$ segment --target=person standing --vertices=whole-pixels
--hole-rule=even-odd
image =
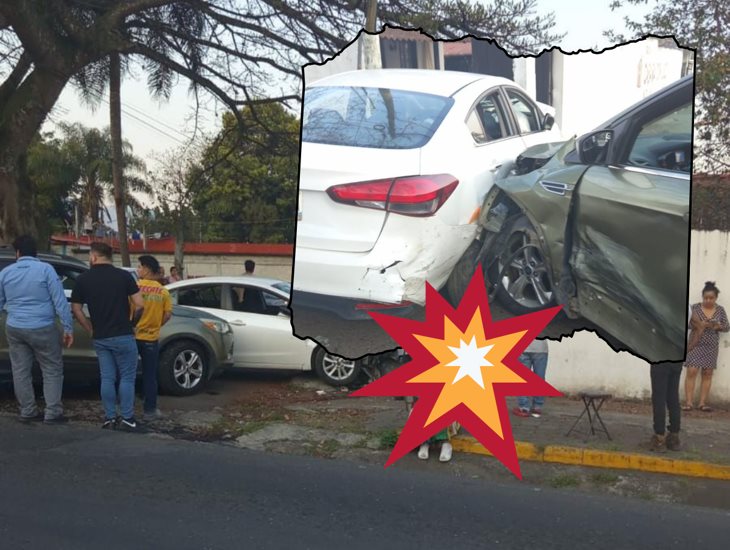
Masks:
[[[730,332],[730,324],[724,308],[716,303],[720,292],[714,282],[707,281],[703,290],[701,303],[694,304],[692,311],[697,320],[697,328],[701,333],[699,340],[694,348],[687,353],[685,364],[687,368],[685,383],[685,393],[686,401],[683,410],[692,411],[697,374],[701,371],[701,386],[699,406],[699,410],[705,412],[713,411],[706,403],[710,392],[713,373],[717,367],[717,362],[719,347],[719,332]]]
[[[534,339],[520,356],[519,361],[529,368],[538,376],[544,380],[546,376],[546,372],[548,360],[548,345],[546,340],[540,340]],[[545,400],[545,396],[535,396],[531,397],[521,396],[518,399],[518,406],[512,410],[514,415],[521,417],[527,417],[532,416],[538,419],[542,414],[542,410]]]
[[[73,318],[59,278],[53,267],[37,258],[37,244],[33,237],[26,235],[17,237],[13,244],[17,261],[0,272],[0,311],[7,308],[6,332],[15,394],[20,410],[19,420],[23,422],[40,421],[49,424],[60,424],[68,421],[63,412],[62,400],[63,372],[62,345],[70,348],[73,343]],[[45,413],[40,413],[37,406],[32,377],[32,369],[34,358],[38,363],[42,372]],[[56,316],[61,320],[63,331],[61,335],[56,324]]]
[[[679,388],[683,362],[663,362],[650,365],[650,373],[652,393],[653,423],[654,434],[651,441],[650,447],[653,452],[663,452],[667,449],[674,451],[680,451],[680,442],[679,435],[681,420],[681,414]],[[693,313],[690,305],[688,313],[688,329],[693,325]],[[669,427],[665,426],[667,410],[669,414]]]
[[[159,359],[159,337],[161,327],[168,322],[172,315],[172,302],[169,292],[156,278],[160,270],[160,265],[157,259],[149,255],[139,256],[137,271],[139,278],[138,284],[144,303],[144,312],[137,325],[135,331],[136,344],[142,364],[144,401],[143,408],[145,421],[152,421],[163,417],[157,406]]]
[[[255,267],[255,263],[254,261],[249,259],[250,260],[246,260],[244,265],[245,267],[245,271],[244,275],[253,275],[254,273]]]
[[[133,329],[144,313],[144,301],[132,274],[113,265],[111,248],[107,243],[95,242],[90,247],[90,270],[79,276],[71,296],[73,314],[82,326],[92,335],[94,347],[98,358],[101,377],[101,395],[105,416],[102,428],[136,431],[138,427],[134,414],[134,389],[138,360],[138,352]],[[88,304],[90,320],[83,313],[83,304]],[[117,419],[117,402],[122,416]],[[134,311],[130,313],[130,298]]]
[[[178,275],[178,271],[177,267],[173,266],[170,269],[169,283],[176,282],[182,280],[182,276]]]

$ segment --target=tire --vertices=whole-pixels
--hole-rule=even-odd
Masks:
[[[338,387],[347,386],[355,382],[361,374],[362,368],[360,362],[346,359],[327,353],[323,347],[317,347],[312,355],[312,368],[320,379],[331,386]]]
[[[210,366],[207,352],[201,345],[191,340],[179,340],[169,344],[160,352],[159,384],[164,393],[177,396],[189,396],[202,391],[207,384]]]
[[[488,276],[490,281],[497,286],[497,299],[502,306],[513,314],[519,315],[545,309],[555,304],[555,294],[552,288],[546,257],[534,227],[525,215],[517,217],[508,228],[504,246],[498,258],[491,265]],[[506,266],[508,260],[510,265]]]

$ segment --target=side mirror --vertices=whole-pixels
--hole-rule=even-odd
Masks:
[[[585,135],[580,140],[578,146],[578,153],[581,164],[597,164],[603,160],[613,138],[613,130],[602,130]]]
[[[544,129],[548,131],[551,130],[554,125],[555,121],[555,119],[552,114],[546,113],[543,120],[543,125]]]

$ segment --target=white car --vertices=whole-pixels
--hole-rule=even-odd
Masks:
[[[513,160],[529,146],[560,140],[552,108],[535,102],[515,82],[502,78],[471,73],[412,69],[383,69],[348,72],[318,80],[304,91],[299,206],[295,256],[293,305],[330,310],[345,318],[362,318],[362,311],[383,304],[394,307],[425,303],[425,281],[439,289],[445,285],[455,265],[475,238],[480,207],[502,162]]]
[[[238,368],[295,370],[306,371],[313,369],[321,379],[333,386],[347,385],[355,381],[361,370],[360,363],[329,354],[312,340],[302,340],[293,335],[290,316],[287,306],[291,288],[289,282],[251,276],[231,276],[227,277],[206,277],[184,280],[168,284],[167,288],[174,304],[196,308],[210,313],[227,321],[232,327],[234,334],[233,367]]]

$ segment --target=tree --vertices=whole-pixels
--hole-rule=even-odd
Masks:
[[[105,209],[105,198],[113,192],[112,173],[112,155],[111,136],[109,128],[102,130],[86,127],[80,124],[60,124],[63,138],[62,144],[66,157],[76,168],[79,174],[79,185],[73,189],[80,197],[82,214],[89,217],[93,225],[102,222],[101,214]],[[122,165],[125,193],[125,203],[133,206],[137,206],[133,193],[151,193],[150,185],[139,175],[145,168],[144,162],[133,154],[133,150],[130,142],[122,141]]]
[[[628,35],[608,31],[604,34],[613,41],[621,42],[651,34],[666,36],[673,35],[680,45],[696,49],[696,63],[695,86],[696,90],[695,113],[695,164],[702,171],[713,173],[727,172],[730,167],[730,71],[730,6],[726,0],[653,0],[651,9],[643,21],[633,21],[625,17]],[[649,4],[648,0],[618,0],[613,2],[612,9],[617,10],[628,4]]]
[[[248,137],[243,144],[237,139],[239,127],[236,117],[229,113],[224,114],[220,133],[204,151],[194,177],[201,183],[193,188],[193,204],[200,217],[210,221],[204,234],[206,239],[245,242],[293,242],[296,205],[296,190],[298,175],[299,124],[297,118],[278,104],[258,107],[256,118],[250,108],[243,109],[239,116],[244,122],[243,133]],[[266,121],[266,128],[259,123],[257,117]]]
[[[179,76],[190,81],[193,100],[200,106],[202,90],[225,105],[237,116],[241,106],[299,99],[301,64],[321,62],[334,55],[355,37],[362,24],[367,0],[260,0],[244,3],[238,0],[44,0],[6,0],[0,4],[0,71],[4,77],[0,90],[0,240],[8,240],[20,232],[33,232],[34,186],[27,173],[27,149],[65,86],[72,80],[89,96],[99,96],[107,82],[109,57],[116,53],[145,70],[151,90],[164,94]],[[496,0],[489,4],[478,4],[470,0],[381,0],[378,6],[380,22],[425,28],[438,37],[453,38],[469,32],[496,39],[513,53],[535,53],[555,40],[553,15],[542,17],[536,14],[537,0]]]

